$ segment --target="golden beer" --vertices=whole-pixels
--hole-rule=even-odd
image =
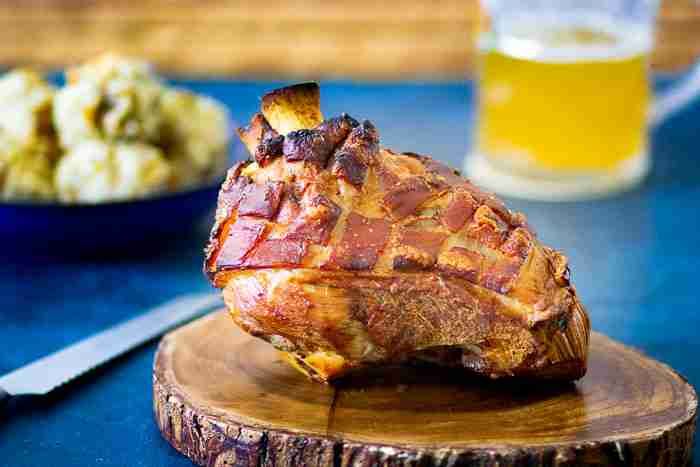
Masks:
[[[647,75],[649,45],[646,34],[622,27],[600,30],[589,24],[569,24],[549,26],[543,23],[528,26],[530,30],[512,26],[511,35],[482,43],[480,77],[479,117],[477,133],[477,151],[490,163],[507,171],[535,177],[563,177],[613,171],[626,161],[644,155],[647,142],[647,115],[650,103],[650,92]]]

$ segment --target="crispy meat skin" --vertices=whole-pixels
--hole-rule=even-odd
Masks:
[[[263,98],[263,110],[240,134],[257,162],[247,161],[231,169],[220,193],[216,219],[206,251],[205,272],[222,291],[233,320],[246,331],[275,345],[293,366],[318,381],[329,381],[357,368],[419,359],[495,377],[516,375],[573,380],[585,375],[590,325],[585,310],[570,283],[566,257],[540,243],[523,215],[509,211],[497,197],[481,191],[453,170],[429,157],[411,153],[400,154],[380,148],[378,130],[367,120],[361,124],[346,115],[323,121],[318,103],[319,90],[309,83],[272,92]],[[270,151],[270,138],[277,138],[274,150]]]

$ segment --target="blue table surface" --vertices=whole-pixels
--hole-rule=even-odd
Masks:
[[[700,385],[700,315],[696,278],[700,277],[700,105],[696,104],[658,128],[652,135],[653,171],[642,188],[601,201],[555,204],[509,200],[511,207],[526,213],[543,241],[569,254],[574,282],[589,310],[595,329],[636,347],[679,370],[696,387]],[[211,290],[201,271],[202,249],[206,233],[204,229],[158,251],[145,254],[46,264],[19,264],[0,261],[0,375],[181,293]],[[156,343],[148,344],[43,400],[21,406],[0,417],[0,466],[71,465],[137,466],[192,465],[162,439],[152,419],[151,370]],[[324,113],[329,116],[345,111],[358,118],[369,118],[379,127],[384,146],[434,155],[458,168],[469,144],[469,128],[473,119],[474,89],[472,83],[387,83],[381,84],[329,82],[322,89]],[[259,96],[279,83],[211,80],[177,82],[226,102],[237,122],[246,121],[259,106]]]

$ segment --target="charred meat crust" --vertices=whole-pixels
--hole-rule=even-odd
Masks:
[[[362,185],[366,175],[367,169],[379,152],[379,138],[377,130],[371,122],[365,120],[362,124],[354,128],[349,134],[343,144],[333,157],[331,164],[331,173],[336,176],[345,180],[354,186],[358,187]]]
[[[344,141],[353,128],[359,125],[356,121],[347,115],[343,115],[323,122],[317,127],[311,130],[305,129],[297,130],[287,134],[283,146],[283,153],[287,161],[291,162],[298,161],[305,161],[314,164],[321,169],[325,167],[330,156],[337,146]]]
[[[254,157],[256,161],[259,165],[264,167],[268,162],[283,154],[284,141],[285,141],[283,136],[271,133],[264,136],[262,140],[255,150]]]
[[[288,133],[284,141],[283,148],[283,153],[287,162],[305,161],[314,164],[320,168],[325,167],[327,161],[331,154],[333,147],[330,143],[320,131],[316,129],[302,129]]]
[[[269,124],[262,113],[257,113],[253,117],[248,125],[237,130],[239,136],[251,154],[259,165],[264,166],[275,157],[281,154],[283,139]]]
[[[245,145],[250,153],[253,154],[262,140],[264,134],[269,131],[273,131],[261,113],[255,113],[248,125],[238,128],[237,132],[241,140]]]
[[[346,114],[323,121],[313,129],[303,128],[291,131],[283,135],[274,130],[268,122],[263,114],[259,113],[254,115],[249,124],[237,130],[240,137],[257,163],[263,167],[276,158],[283,155],[289,162],[305,161],[315,165],[319,169],[324,169],[330,157],[339,145],[344,142],[352,130],[361,125],[355,120]]]
[[[353,186],[358,187],[362,185],[366,176],[367,168],[366,164],[355,153],[348,151],[340,151],[335,154],[332,166],[332,172],[339,177],[343,178]]]
[[[342,142],[343,142],[352,130],[360,125],[355,119],[345,113],[340,116],[323,121],[317,128],[318,131],[323,134],[333,147],[337,147]]]

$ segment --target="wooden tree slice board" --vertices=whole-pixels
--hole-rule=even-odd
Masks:
[[[695,428],[697,400],[695,391],[684,379],[668,367],[602,335],[593,333],[588,375],[576,384],[530,383],[502,380],[492,381],[441,370],[413,367],[388,369],[333,387],[311,382],[286,365],[271,346],[240,331],[224,312],[217,312],[168,334],[160,344],[154,364],[154,411],[160,431],[175,448],[199,465],[284,466],[555,466],[581,465],[680,466],[689,463]]]

